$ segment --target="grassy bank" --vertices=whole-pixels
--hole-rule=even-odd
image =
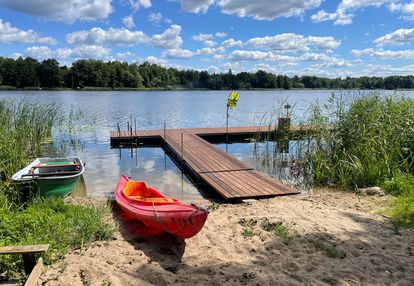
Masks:
[[[309,123],[319,125],[331,124],[335,127],[333,131],[321,131],[308,141],[309,151],[307,158],[311,168],[314,184],[319,185],[336,185],[344,189],[353,190],[364,187],[381,186],[391,195],[395,196],[392,205],[386,212],[398,226],[414,227],[414,105],[414,99],[399,97],[384,97],[377,93],[372,94],[361,97],[349,103],[333,97],[325,108],[315,107]]]
[[[106,239],[111,237],[113,230],[113,225],[107,221],[111,209],[107,206],[96,207],[80,206],[65,204],[62,199],[52,198],[43,199],[39,198],[29,202],[24,202],[17,193],[10,179],[13,173],[27,164],[31,159],[42,155],[43,142],[50,140],[52,129],[60,117],[60,107],[52,104],[44,105],[39,104],[17,103],[1,99],[0,104],[0,236],[0,246],[9,245],[18,245],[46,243],[52,245],[46,256],[46,263],[50,263],[65,254],[68,249],[81,247],[96,239]],[[0,256],[0,281],[4,279],[20,279],[22,275],[22,262],[19,256]]]

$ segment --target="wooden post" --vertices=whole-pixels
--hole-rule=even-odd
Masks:
[[[283,132],[288,132],[290,130],[291,122],[291,118],[289,117],[279,117],[278,120],[278,131]]]
[[[184,161],[183,152],[184,146],[183,148],[184,139],[183,141],[184,136],[182,132],[181,135],[181,153],[182,161]]]
[[[166,142],[166,123],[164,120],[164,142]]]
[[[118,137],[120,137],[120,125],[118,121],[117,123]]]

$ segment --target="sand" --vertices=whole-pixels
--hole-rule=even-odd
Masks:
[[[133,222],[122,222],[113,241],[95,242],[86,249],[72,251],[62,260],[46,268],[40,282],[44,285],[414,285],[414,232],[409,230],[395,230],[387,219],[376,212],[387,203],[387,197],[364,197],[342,192],[325,191],[313,195],[274,198],[239,204],[215,204],[203,229],[197,236],[184,242],[167,235],[146,236],[142,234],[146,227]],[[282,237],[263,229],[262,223],[280,225],[286,235]],[[212,206],[211,202],[198,202]]]

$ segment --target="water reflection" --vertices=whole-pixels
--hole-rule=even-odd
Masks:
[[[223,150],[227,150],[227,152],[248,165],[257,170],[268,174],[278,180],[286,184],[305,190],[309,188],[307,180],[302,171],[299,167],[304,141],[289,140],[285,139],[279,140],[256,141],[253,139],[228,143],[217,143],[216,146]]]

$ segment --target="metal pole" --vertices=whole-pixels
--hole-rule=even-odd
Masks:
[[[228,145],[227,147],[228,141],[228,129],[229,113],[229,106],[227,103],[227,107],[226,122],[226,152],[228,152]]]
[[[134,119],[135,123],[135,130],[134,128],[135,132],[136,134],[136,129],[137,125],[136,122],[136,118]]]
[[[120,125],[118,121],[117,123],[118,137],[120,137]]]

